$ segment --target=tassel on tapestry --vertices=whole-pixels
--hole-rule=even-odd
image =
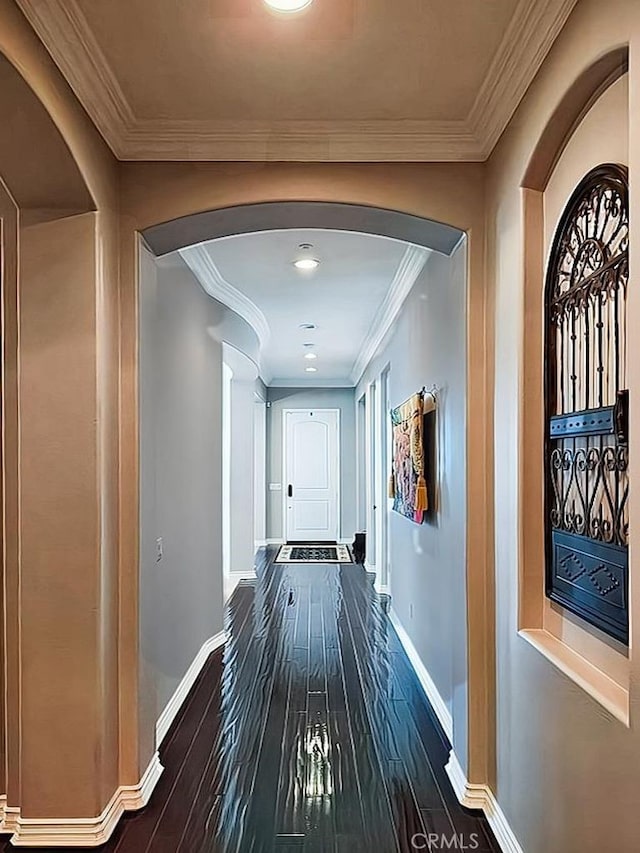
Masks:
[[[389,482],[389,495],[394,501],[394,510],[418,523],[422,523],[425,514],[429,508],[428,490],[425,467],[424,422],[424,415],[436,409],[433,394],[416,393],[400,406],[392,410],[391,415],[393,431],[393,468]]]

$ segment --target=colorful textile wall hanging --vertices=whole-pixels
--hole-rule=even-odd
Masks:
[[[434,396],[430,393],[420,392],[415,394],[401,405],[391,411],[393,438],[393,448],[392,471],[389,484],[389,495],[394,501],[392,509],[419,524],[422,523],[429,506],[425,467],[424,426],[424,415],[435,410]]]

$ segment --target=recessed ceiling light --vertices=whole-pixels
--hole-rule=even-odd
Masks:
[[[304,271],[312,271],[318,268],[320,264],[320,260],[313,258],[301,258],[293,262],[294,266],[299,270]]]
[[[297,12],[302,10],[311,4],[314,0],[265,0],[266,5],[275,10],[281,12]]]
[[[304,358],[308,360],[313,360],[317,359],[317,354],[313,352],[309,352],[305,354]]]
[[[293,264],[298,270],[307,272],[314,271],[320,264],[320,260],[313,255],[313,245],[308,243],[299,244],[298,251],[298,255],[293,262]]]
[[[317,372],[317,368],[312,366],[310,366],[305,368],[305,372],[314,373],[312,372]]]
[[[316,330],[317,328],[316,324],[310,323],[302,323],[304,324],[300,324],[299,328],[303,330],[309,331]]]

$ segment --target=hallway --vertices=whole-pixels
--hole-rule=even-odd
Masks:
[[[426,702],[411,666],[366,573],[359,565],[274,565],[274,550],[263,551],[257,582],[238,585],[226,613],[228,637],[225,649],[212,655],[160,751],[165,771],[146,810],[124,820],[105,849],[122,853],[198,853],[204,851],[251,853],[286,850],[343,853],[450,849],[497,850],[485,819],[459,807],[444,769],[450,748]]]

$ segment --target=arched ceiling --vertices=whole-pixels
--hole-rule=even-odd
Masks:
[[[68,215],[94,210],[94,205],[81,173],[70,151],[47,111],[18,72],[8,60],[0,55],[0,102],[2,113],[0,121],[0,174],[22,211],[39,211],[39,218],[51,215]]]

